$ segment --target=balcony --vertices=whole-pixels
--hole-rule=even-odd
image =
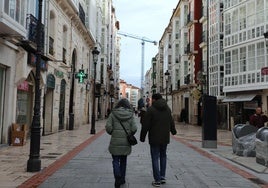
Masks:
[[[38,19],[36,18],[31,14],[26,18],[26,25],[27,23],[26,28],[28,33],[27,36],[28,41],[34,44],[34,47],[32,48],[36,48],[33,50],[36,50],[37,34],[37,27]],[[41,37],[40,41],[41,43],[41,52],[44,53],[44,26],[42,23],[41,30]]]

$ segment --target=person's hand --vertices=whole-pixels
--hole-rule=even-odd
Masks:
[[[171,132],[173,134],[171,135],[176,135],[177,133],[177,131],[175,130]]]

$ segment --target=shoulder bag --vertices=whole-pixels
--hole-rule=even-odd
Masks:
[[[119,121],[125,132],[126,133],[129,144],[132,146],[136,145],[138,143],[137,140],[134,135],[128,133],[126,129],[120,120]]]

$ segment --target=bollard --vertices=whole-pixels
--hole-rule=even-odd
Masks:
[[[256,134],[256,162],[267,167],[268,167],[268,127],[263,127],[259,129]]]
[[[202,103],[203,113],[203,117],[202,136],[202,147],[205,148],[217,148],[217,114],[216,97],[212,96],[205,95],[204,94]]]

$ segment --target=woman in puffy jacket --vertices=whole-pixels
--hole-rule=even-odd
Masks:
[[[118,188],[123,184],[125,184],[125,180],[127,161],[127,157],[131,152],[131,146],[127,140],[127,136],[120,122],[124,125],[129,134],[135,134],[137,130],[137,126],[134,117],[134,113],[130,104],[127,99],[121,99],[112,111],[107,120],[106,127],[106,131],[111,137],[109,147],[109,151],[111,154],[113,159],[112,163],[113,167],[113,171],[115,179],[115,187]]]

